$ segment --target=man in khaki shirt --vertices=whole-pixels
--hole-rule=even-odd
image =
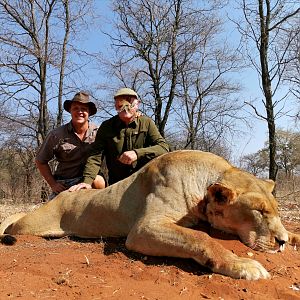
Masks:
[[[92,147],[83,172],[83,182],[72,187],[68,190],[74,191],[86,188],[92,188],[92,183],[98,173],[101,173],[101,169],[102,158],[105,157],[108,171],[108,183],[112,184],[129,176],[139,169],[152,159],[169,151],[169,146],[159,132],[153,120],[148,117],[137,114],[140,101],[136,92],[128,88],[121,88],[114,96],[116,109],[118,114],[108,120],[103,122],[98,131],[95,142]]]
[[[36,158],[36,164],[40,172],[51,188],[53,193],[49,196],[51,200],[55,195],[82,181],[83,171],[89,151],[95,139],[98,127],[89,121],[89,116],[94,115],[97,111],[95,104],[89,101],[89,95],[84,92],[78,92],[72,100],[66,100],[64,103],[64,109],[71,114],[71,121],[68,123],[52,130],[48,135],[38,151]],[[99,176],[95,176],[95,180],[91,182],[95,188],[103,186],[103,178]],[[54,158],[57,163],[54,172],[52,173],[49,163]]]

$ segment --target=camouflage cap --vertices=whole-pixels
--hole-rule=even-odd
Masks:
[[[129,88],[122,88],[118,90],[114,96],[114,100],[116,97],[123,96],[133,96],[137,98],[138,98],[138,97],[137,93],[133,90]]]

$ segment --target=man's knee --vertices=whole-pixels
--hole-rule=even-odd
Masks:
[[[105,179],[100,175],[97,175],[92,184],[92,188],[97,189],[104,189],[106,187],[106,183]]]

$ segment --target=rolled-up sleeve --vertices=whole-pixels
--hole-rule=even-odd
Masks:
[[[85,183],[92,184],[92,183],[96,177],[100,170],[102,162],[102,155],[105,148],[104,136],[103,127],[101,125],[97,133],[95,141],[89,153],[85,167],[83,173],[83,182]]]
[[[36,159],[38,161],[42,163],[47,163],[54,158],[54,149],[57,143],[55,136],[56,135],[52,132],[50,132],[46,137],[44,141],[40,147],[37,152]]]

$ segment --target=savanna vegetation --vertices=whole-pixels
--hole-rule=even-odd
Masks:
[[[221,155],[255,175],[276,180],[279,199],[297,199],[300,165],[300,133],[298,129],[300,90],[300,61],[299,6],[297,1],[277,0],[196,1],[190,0],[118,0],[114,1],[44,0],[0,0],[0,166],[0,195],[1,201],[26,202],[40,202],[45,200],[49,192],[47,184],[41,179],[34,164],[35,154],[49,131],[67,121],[69,116],[64,114],[62,103],[79,90],[86,90],[91,94],[98,107],[98,112],[93,121],[99,123],[114,113],[112,98],[114,91],[122,85],[135,89],[142,100],[142,112],[152,118],[173,149],[200,149]],[[256,119],[264,121],[267,134],[265,146],[257,152],[244,155],[238,160],[232,152],[237,137],[245,139]],[[241,74],[250,71],[255,73],[258,81],[257,97],[249,100]],[[279,124],[282,117],[290,119],[289,128],[282,128]]]

